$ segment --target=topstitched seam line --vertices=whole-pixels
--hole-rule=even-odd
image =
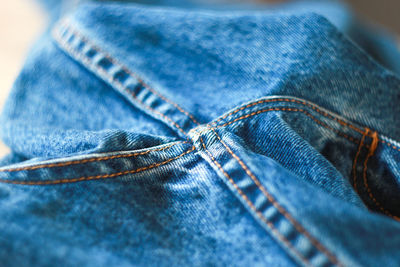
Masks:
[[[75,51],[69,44],[60,39],[58,39],[59,37],[58,36],[54,36],[54,37],[63,47],[65,49],[70,53],[81,60],[86,64],[92,66],[97,69],[96,70],[96,71],[101,73],[109,79],[111,83],[114,83],[128,93],[133,96],[134,99],[138,102],[145,108],[156,114],[157,114],[170,122],[181,132],[186,136],[187,136],[187,134],[177,123],[167,116],[161,112],[158,111],[146,104],[138,98],[137,97],[131,90],[118,81],[105,70],[101,67],[95,64],[89,59],[84,55]]]
[[[281,234],[277,228],[264,216],[264,214],[257,210],[255,206],[247,196],[238,186],[231,177],[216,160],[212,154],[212,153],[208,151],[201,136],[198,137],[200,137],[200,141],[206,153],[208,154],[210,158],[221,172],[223,173],[225,177],[227,177],[228,181],[232,184],[239,194],[245,201],[249,206],[266,225],[277,235],[278,239],[282,241],[293,253],[299,257],[301,261],[303,261],[306,265],[311,266],[310,262],[295,248],[285,236]]]
[[[188,143],[184,141],[180,142],[177,142],[160,148],[145,150],[147,151],[125,154],[121,154],[110,156],[99,157],[87,158],[89,159],[76,160],[65,162],[56,163],[42,164],[31,166],[12,168],[4,169],[0,169],[0,172],[12,172],[28,170],[33,170],[45,168],[63,167],[77,164],[81,164],[85,163],[102,161],[119,158],[125,158],[148,154],[152,152],[158,151],[162,151],[170,148],[176,145],[186,143]]]
[[[0,179],[0,183],[12,184],[23,185],[51,185],[71,183],[94,180],[107,179],[118,177],[123,175],[132,174],[140,172],[164,165],[168,163],[194,151],[195,147],[193,146],[190,150],[186,151],[175,157],[169,159],[162,162],[156,163],[143,167],[137,169],[124,171],[115,173],[100,175],[88,176],[84,176],[77,178],[50,180],[43,180],[39,181],[25,180],[24,181],[12,180]]]
[[[137,79],[139,83],[140,83],[151,92],[158,96],[162,99],[168,103],[169,103],[175,107],[181,112],[187,116],[192,120],[192,122],[199,126],[200,124],[194,117],[194,116],[189,113],[182,108],[177,104],[174,102],[173,102],[159,93],[142,80],[138,75],[132,72],[124,66],[120,65],[119,65],[124,71]],[[108,58],[109,60],[113,60],[114,59]]]
[[[342,120],[326,112],[321,110],[317,107],[312,104],[305,102],[307,101],[302,101],[294,99],[286,98],[278,98],[276,99],[266,99],[251,103],[245,106],[239,108],[210,123],[211,124],[215,124],[224,119],[238,112],[254,106],[259,105],[264,103],[275,102],[291,102],[301,104],[307,106],[326,117],[334,120],[343,126],[348,127],[357,132],[363,135],[364,131],[356,126],[352,125],[352,124]],[[388,141],[387,141],[380,139],[379,142],[380,142],[395,150],[396,150],[400,151],[400,147],[398,147],[392,144]]]
[[[378,141],[384,144],[385,144],[391,148],[395,150],[400,151],[400,147],[398,147],[392,144],[387,141],[381,139]]]
[[[177,108],[178,110],[190,118],[196,125],[200,125],[200,123],[195,119],[193,115],[186,111],[182,108],[176,103],[169,99],[164,96],[149,85],[137,74],[133,72],[128,68],[103,50],[93,43],[91,41],[70,25],[67,25],[65,22],[64,27],[65,27],[84,41],[94,48],[98,52],[102,54],[109,60],[114,64],[120,66],[122,70],[123,70],[130,76],[138,80],[138,82],[151,92],[170,104]]]
[[[71,26],[64,23],[63,26],[68,31],[77,36],[84,42],[89,45],[95,50],[109,60],[113,64],[118,66],[127,74],[138,81],[142,86],[166,102],[172,105],[182,113],[188,117],[191,121],[197,125],[201,124],[195,119],[193,115],[186,111],[177,104],[164,96],[149,85],[137,74],[128,69],[127,67],[118,61],[96,45],[91,41]],[[59,40],[63,38],[58,35]],[[67,41],[62,41],[65,43]],[[134,97],[138,100],[136,96]]]
[[[309,107],[321,114],[336,121],[342,125],[345,126],[349,127],[357,132],[362,134],[363,132],[362,130],[357,127],[338,118],[337,118],[326,112],[321,110],[313,105],[304,101],[296,100],[297,99],[283,98],[279,98],[275,99],[266,99],[251,103],[247,105],[237,109],[227,114],[223,117],[214,122],[216,123],[223,119],[240,111],[248,108],[254,106],[265,103],[274,102],[291,102],[301,104]]]
[[[215,126],[213,128],[217,129],[237,122],[259,114],[271,111],[286,111],[297,112],[301,112],[306,115],[312,119],[318,124],[326,128],[347,139],[356,144],[359,144],[359,141],[356,139],[334,128],[319,120],[315,117],[305,110],[296,108],[270,108],[268,109],[258,110],[258,111],[245,115],[244,115],[224,124]],[[210,129],[211,125],[212,124],[208,124],[206,128],[202,130],[198,131],[195,133],[202,134]],[[369,147],[369,144],[364,146]]]
[[[221,143],[233,157],[237,160],[239,164],[249,177],[254,181],[257,186],[280,213],[285,216],[286,219],[292,223],[296,230],[305,235],[312,244],[320,251],[324,253],[331,262],[337,265],[342,266],[339,262],[335,255],[334,255],[327,249],[316,239],[298,222],[278,203],[275,199],[264,187],[261,183],[245,164],[231,149],[222,139],[213,127],[211,129],[214,133]]]
[[[270,111],[288,111],[301,112],[308,116],[312,119],[318,124],[346,138],[355,143],[359,142],[354,138],[330,126],[317,119],[312,115],[310,113],[303,109],[293,108],[270,108],[268,109],[258,110],[258,111],[245,115],[235,119],[234,120],[221,125],[218,125],[218,127],[224,127],[237,121],[256,115]]]

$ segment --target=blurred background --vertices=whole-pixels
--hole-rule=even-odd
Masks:
[[[32,0],[13,0],[5,1],[3,0],[0,11],[0,108],[1,110],[8,94],[13,82],[17,75],[30,46],[44,28],[48,19],[45,12]],[[348,0],[346,1],[361,18],[379,25],[400,36],[400,0]],[[0,141],[0,156],[5,155],[8,150]],[[275,0],[270,2],[284,2]]]

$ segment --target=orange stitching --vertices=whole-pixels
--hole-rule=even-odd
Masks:
[[[372,135],[373,140],[372,141],[371,147],[365,160],[363,166],[363,177],[364,185],[367,190],[368,194],[370,198],[381,211],[387,215],[398,221],[400,221],[400,217],[398,217],[392,214],[386,209],[383,206],[374,196],[371,189],[368,184],[367,175],[367,165],[369,158],[373,156],[378,144],[378,136],[377,132],[373,132]],[[366,131],[368,133],[371,131],[367,128]]]
[[[292,108],[271,108],[269,109],[261,110],[242,116],[224,124],[211,128],[212,129],[220,128],[234,123],[240,120],[248,118],[259,114],[264,112],[273,111],[290,111],[301,112],[305,114],[311,118],[320,125],[325,127],[331,130],[355,143],[360,144],[357,153],[353,162],[353,184],[356,192],[358,192],[356,176],[356,172],[355,168],[357,163],[360,151],[363,146],[367,148],[375,150],[378,142],[385,143],[390,147],[392,146],[383,140],[378,140],[378,135],[376,131],[371,135],[370,132],[366,131],[363,132],[363,136],[360,142],[352,137],[339,131],[320,121],[306,111],[302,109]],[[370,156],[367,156],[366,160],[364,163],[364,168],[363,172],[364,184],[367,188],[370,197],[374,202],[384,213],[393,218],[400,221],[400,217],[392,215],[389,211],[385,210],[382,206],[376,199],[373,195],[368,185],[366,178],[366,164]],[[364,144],[365,137],[368,136],[372,136],[373,139],[375,135],[377,141],[371,145]],[[200,134],[208,130],[207,129],[197,133]],[[392,148],[397,149],[394,145]],[[226,118],[229,114],[225,116]],[[375,146],[375,148],[372,147]]]
[[[133,78],[138,80],[138,82],[151,92],[170,104],[171,104],[181,112],[190,118],[195,124],[200,125],[200,123],[189,113],[179,106],[179,105],[168,99],[161,94],[155,90],[142,80],[140,76],[130,70],[124,65],[120,63],[103,50],[89,40],[79,32],[70,25],[65,24],[64,22],[64,26],[70,31],[74,34],[78,36],[85,42],[89,44],[93,47],[93,49],[102,54],[115,65],[116,65],[120,66],[122,70],[124,70],[127,74]]]
[[[221,120],[224,119],[229,116],[247,108],[260,104],[264,103],[273,102],[292,102],[304,105],[309,107],[321,114],[327,117],[331,118],[341,124],[341,125],[349,127],[354,130],[362,134],[362,130],[350,124],[331,115],[330,114],[319,109],[313,105],[309,104],[309,103],[293,99],[283,98],[279,98],[277,99],[267,99],[258,101],[247,105],[229,113],[216,121],[214,122],[216,123]]]
[[[187,137],[187,133],[174,121],[168,117],[164,114],[152,108],[139,99],[134,93],[121,83],[118,81],[105,70],[100,66],[96,65],[94,65],[97,69],[99,71],[104,75],[108,77],[111,81],[112,82],[116,83],[117,85],[121,87],[127,92],[133,96],[138,102],[148,109],[164,118],[169,121],[180,131]],[[68,52],[82,59],[87,64],[92,65],[89,60],[88,61],[85,57],[85,60],[83,55],[78,53],[75,51],[73,49],[70,45],[63,41],[63,40],[59,39],[58,35],[53,36],[61,43]]]
[[[285,243],[287,247],[299,257],[306,265],[310,265],[311,266],[310,262],[299,252],[295,249],[288,239],[280,233],[276,227],[259,211],[257,209],[247,196],[237,185],[234,181],[218,162],[216,160],[211,153],[206,148],[203,140],[201,136],[200,137],[200,141],[204,149],[211,159],[222,173],[226,176],[229,181],[234,187],[250,207],[257,215],[260,219],[270,227],[271,231],[273,231],[283,243]]]
[[[260,100],[237,109],[229,113],[215,121],[212,123],[216,123],[240,111],[253,106],[264,103],[273,102],[280,102],[278,101],[287,102],[292,102],[304,105],[309,107],[321,114],[336,121],[341,124],[341,125],[346,126],[354,130],[359,133],[363,134],[365,132],[353,125],[333,116],[328,113],[321,110],[309,103],[293,99],[283,98],[279,98],[277,99],[272,99]],[[384,144],[385,144],[391,148],[400,151],[400,148],[384,140],[380,140],[378,141]]]
[[[391,148],[396,150],[400,151],[400,148],[396,146],[391,144],[388,142],[384,140],[379,140],[381,143],[385,144]]]
[[[363,147],[366,135],[367,134],[363,134],[357,151],[353,162],[353,169],[352,167],[353,175],[353,186],[356,192],[358,193],[357,177],[356,173],[356,169],[359,155],[362,148]]]
[[[134,92],[131,91],[121,83],[118,81],[113,78],[115,77],[109,76],[110,77],[111,77],[112,82],[114,82],[118,85],[124,89],[129,93],[139,102],[155,113],[161,116],[169,121],[179,130],[185,135],[187,136],[187,133],[174,121],[170,118],[164,114],[152,108],[148,105],[147,105],[138,98],[137,97]],[[108,75],[106,71],[103,70],[104,74],[106,74]],[[100,66],[99,69],[101,68]]]
[[[72,32],[81,38],[84,42],[88,43],[97,51],[101,53],[114,64],[119,65],[127,74],[136,79],[141,84],[151,92],[155,94],[165,101],[171,104],[191,119],[195,124],[199,126],[200,124],[193,116],[178,105],[162,95],[155,90],[143,81],[137,74],[132,72],[127,68],[123,65],[117,61],[82,35],[71,26],[64,23],[64,25],[68,30]],[[226,118],[227,117],[247,108],[263,103],[284,101],[285,102],[292,102],[304,105],[309,107],[321,114],[336,121],[342,125],[350,128],[361,134],[364,132],[357,127],[338,118],[337,118],[307,102],[293,99],[283,98],[277,99],[271,99],[261,100],[247,105],[243,107],[237,109],[231,112],[220,118],[212,123],[216,123]],[[382,143],[385,144],[391,148],[400,151],[400,148],[384,140],[378,140]],[[131,91],[127,90],[130,93],[141,103],[149,108],[154,112],[156,111],[149,106],[140,101]],[[158,114],[165,118],[171,122],[175,125],[176,123],[164,115],[165,114],[160,113]],[[57,34],[54,36],[60,41],[65,44],[66,44]],[[177,127],[181,132],[187,135],[180,127]],[[113,77],[110,76],[113,81],[115,81]],[[108,73],[104,71],[104,73],[108,75]],[[122,87],[126,89],[123,85]],[[71,49],[68,50],[71,52]]]
[[[147,153],[158,151],[162,151],[170,148],[178,144],[184,143],[188,143],[186,142],[176,142],[178,143],[171,144],[167,146],[155,149],[151,149],[146,151],[134,153],[109,156],[79,160],[72,161],[66,162],[55,163],[47,164],[43,164],[32,166],[4,169],[0,170],[0,172],[11,172],[27,170],[34,170],[44,168],[62,167],[67,166],[78,164],[93,162],[108,160],[118,158],[124,158],[142,155],[149,154]]]
[[[252,116],[258,115],[258,114],[271,111],[288,111],[301,112],[308,116],[312,119],[318,124],[332,131],[333,131],[339,135],[357,144],[359,143],[358,140],[357,140],[352,137],[333,128],[319,120],[315,118],[315,117],[305,110],[296,108],[268,108],[270,109],[265,109],[261,110],[242,116],[224,124],[216,126],[215,128],[225,127],[226,126],[240,120],[248,118]]]
[[[115,64],[120,66],[128,75],[132,76],[137,79],[139,83],[140,83],[146,88],[150,91],[158,96],[165,101],[171,104],[175,107],[180,111],[189,117],[195,124],[199,126],[200,124],[193,116],[182,108],[177,104],[168,99],[156,91],[141,79],[137,74],[132,72],[124,66],[113,61],[116,61],[103,52],[104,53],[106,58],[107,58]]]
[[[333,128],[319,120],[305,110],[294,108],[271,108],[269,109],[261,110],[245,115],[234,120],[221,125],[218,125],[214,127],[215,129],[227,126],[236,122],[243,119],[246,119],[252,116],[258,115],[258,114],[270,111],[288,111],[301,112],[313,119],[315,122],[324,127],[328,129],[333,131],[339,135],[359,145],[359,141],[352,137],[340,131]],[[208,131],[211,128],[207,128],[200,131],[195,130],[196,133],[201,134]],[[369,148],[369,145],[363,145],[368,148]],[[206,125],[210,127],[210,124]]]
[[[244,163],[230,148],[221,138],[215,130],[214,127],[210,129],[215,133],[217,137],[227,150],[238,162],[243,169],[255,183],[257,186],[280,213],[286,217],[300,233],[304,234],[315,247],[326,255],[331,262],[335,264],[340,265],[336,257],[329,251],[317,240],[307,232],[307,230],[292,217],[274,198],[262,185],[260,182]]]
[[[73,183],[77,182],[94,180],[115,178],[119,176],[136,173],[154,168],[159,166],[164,165],[185,155],[195,150],[194,145],[191,149],[175,157],[159,163],[152,164],[148,166],[139,168],[134,170],[130,170],[116,173],[101,175],[83,177],[68,179],[51,180],[35,181],[26,181],[4,180],[0,179],[0,183],[16,184],[23,185],[53,185],[58,184]]]
[[[141,77],[127,68],[126,66],[120,63],[103,50],[99,48],[99,47],[95,45],[85,37],[80,34],[79,32],[69,25],[63,25],[65,26],[75,34],[79,36],[82,40],[88,43],[98,52],[102,53],[109,60],[114,64],[120,66],[122,70],[124,70],[127,74],[136,79],[137,79],[140,84],[141,84],[151,92],[158,96],[165,101],[171,104],[175,107],[181,112],[188,116],[195,124],[200,125],[200,123],[189,113],[179,106],[179,105],[165,97],[146,83],[145,83]]]

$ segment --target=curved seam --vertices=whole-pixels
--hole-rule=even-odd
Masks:
[[[335,255],[334,255],[327,249],[316,239],[298,222],[285,210],[265,188],[261,183],[245,164],[231,149],[221,138],[215,130],[214,128],[210,128],[215,134],[220,141],[230,154],[237,160],[239,164],[249,177],[254,181],[257,186],[280,213],[289,221],[290,221],[297,231],[305,235],[312,244],[320,251],[325,254],[332,263],[337,265],[342,266],[339,262]]]
[[[195,149],[194,145],[190,150],[186,151],[175,157],[158,163],[152,164],[147,166],[132,170],[130,170],[114,173],[102,175],[90,176],[85,176],[77,178],[65,179],[51,180],[33,181],[25,180],[27,181],[22,181],[10,180],[0,179],[0,183],[14,184],[23,185],[51,185],[71,183],[94,180],[107,179],[113,178],[124,175],[137,173],[140,172],[164,165],[172,161],[180,158],[187,154],[192,153]]]
[[[56,163],[42,164],[31,166],[22,167],[16,168],[0,169],[0,172],[12,172],[28,170],[33,170],[45,168],[63,167],[78,164],[82,164],[86,163],[102,161],[119,158],[127,158],[136,156],[149,154],[149,153],[157,151],[162,151],[170,148],[176,145],[186,143],[188,143],[184,141],[180,142],[179,142],[171,144],[170,145],[155,149],[151,149],[141,152],[132,153],[126,154],[122,154],[110,156],[99,157],[95,157],[87,159],[69,161],[65,162]]]
[[[257,111],[243,116],[236,119],[230,122],[221,125],[218,127],[224,127],[237,121],[248,118],[249,117],[270,111],[288,111],[301,112],[308,116],[312,119],[318,124],[325,127],[325,128],[329,129],[353,142],[357,143],[357,140],[350,136],[328,125],[317,119],[312,115],[310,113],[303,109],[293,108],[269,108],[271,109],[266,109]]]
[[[330,114],[320,109],[312,104],[305,102],[307,101],[303,101],[287,98],[279,98],[277,99],[266,99],[251,103],[245,106],[239,108],[227,114],[222,117],[211,123],[209,124],[215,124],[220,121],[238,112],[243,110],[260,104],[272,102],[289,102],[301,104],[305,106],[307,106],[319,113],[328,118],[330,118],[337,122],[343,126],[347,127],[363,135],[364,131],[357,127]],[[400,151],[400,147],[391,144],[390,142],[381,139],[378,141],[395,150]]]
[[[319,109],[313,105],[304,101],[304,102],[299,100],[286,98],[279,98],[277,99],[266,99],[255,102],[242,107],[235,110],[229,113],[223,117],[214,122],[215,123],[223,119],[240,111],[248,108],[254,106],[265,103],[274,102],[291,102],[301,104],[309,107],[321,114],[336,121],[341,124],[341,125],[346,126],[354,130],[359,133],[363,133],[363,131],[359,129],[359,128],[348,123],[340,119],[335,117],[328,113]]]
[[[372,148],[370,150],[363,164],[363,176],[364,186],[366,189],[369,197],[380,210],[385,214],[394,219],[398,221],[400,221],[400,217],[394,215],[381,204],[375,197],[370,187],[369,186],[367,176],[367,170],[368,166],[367,165],[369,160],[374,154],[376,148],[376,144],[375,145],[371,145]],[[373,143],[376,143],[377,143],[377,133],[375,132],[374,131],[373,136],[374,136]],[[367,129],[367,133],[371,130]]]
[[[305,110],[296,108],[270,108],[268,109],[260,110],[240,117],[233,120],[224,124],[213,127],[215,129],[223,127],[237,122],[259,114],[271,111],[284,111],[297,112],[301,112],[306,115],[312,119],[318,124],[334,132],[340,136],[341,136],[359,145],[359,141],[356,139],[334,128],[319,120]],[[200,134],[201,134],[209,130],[208,129],[207,127],[206,129],[196,132]],[[370,146],[366,145],[364,146],[368,147]],[[210,126],[211,128],[211,125],[207,125]]]
[[[310,262],[298,251],[295,248],[285,236],[280,233],[278,229],[274,226],[272,222],[271,222],[259,211],[257,209],[247,196],[237,185],[231,177],[216,160],[212,154],[207,149],[201,136],[198,137],[200,137],[200,141],[204,149],[214,163],[217,167],[224,175],[234,187],[240,195],[250,207],[265,224],[277,235],[278,239],[282,241],[293,253],[299,257],[301,261],[307,265],[311,266]]]

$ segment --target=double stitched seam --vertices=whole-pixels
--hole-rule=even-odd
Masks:
[[[246,115],[244,115],[231,121],[221,125],[219,125],[213,128],[217,128],[224,127],[233,123],[237,121],[245,119],[259,114],[271,111],[282,111],[301,112],[303,113],[312,119],[318,124],[330,130],[347,139],[353,142],[358,144],[358,140],[326,124],[316,118],[307,111],[303,109],[295,108],[269,108],[267,109],[259,110]]]
[[[286,102],[297,103],[302,105],[307,106],[324,116],[328,118],[332,119],[337,122],[343,126],[347,127],[361,134],[364,134],[364,131],[358,127],[353,125],[334,116],[330,114],[307,102],[294,99],[286,98],[278,98],[276,99],[268,99],[260,100],[258,101],[239,108],[227,114],[213,122],[210,124],[216,124],[222,120],[234,114],[251,107],[262,104],[266,103],[275,102]],[[394,145],[387,141],[379,139],[379,143],[380,142],[395,150],[400,151],[400,147],[398,147]],[[355,142],[358,144],[358,140]],[[371,137],[373,136],[368,136]]]
[[[367,176],[368,163],[369,159],[373,156],[378,144],[378,135],[375,131],[372,134],[372,143],[367,155],[363,164],[363,170],[362,172],[364,185],[367,191],[369,197],[379,209],[380,210],[385,214],[394,219],[398,221],[400,221],[400,217],[393,215],[389,210],[385,209],[383,205],[377,200],[369,186]],[[366,132],[369,133],[372,131],[366,128]]]
[[[221,143],[234,158],[235,158],[246,173],[254,182],[261,191],[274,206],[288,221],[290,221],[297,231],[303,234],[320,252],[324,253],[331,262],[336,265],[343,266],[339,262],[335,255],[334,255],[327,249],[316,239],[298,222],[278,203],[275,199],[265,188],[256,177],[245,164],[231,149],[222,139],[215,130],[215,128],[210,128],[214,133]]]
[[[164,114],[154,109],[142,101],[128,88],[118,81],[105,70],[101,67],[97,65],[92,63],[87,57],[82,54],[77,52],[67,43],[62,40],[56,35],[53,37],[70,53],[75,56],[79,58],[85,63],[92,66],[97,69],[97,71],[101,73],[110,79],[111,82],[116,84],[128,93],[145,108],[158,115],[172,123],[176,128],[186,136],[187,134],[177,123],[170,118]]]
[[[120,66],[122,70],[123,70],[129,75],[136,78],[140,84],[141,84],[151,92],[153,93],[168,103],[172,105],[176,108],[182,113],[189,117],[193,123],[199,126],[200,124],[194,117],[194,116],[189,113],[182,108],[177,104],[168,99],[159,93],[142,80],[138,75],[132,72],[124,66],[121,65],[117,63],[115,63],[115,64]],[[114,63],[115,60],[105,55],[110,61]]]
[[[311,266],[310,262],[299,252],[293,246],[287,238],[279,232],[279,230],[275,227],[273,223],[268,220],[255,206],[247,196],[237,185],[231,177],[216,160],[212,154],[207,149],[201,136],[200,137],[200,141],[202,145],[202,146],[211,159],[217,167],[234,187],[240,195],[245,201],[249,206],[265,224],[267,224],[271,230],[271,231],[275,233],[279,240],[280,240],[296,255],[307,265]]]
[[[214,126],[215,129],[218,128],[224,127],[231,124],[236,123],[241,120],[243,120],[259,114],[268,112],[273,111],[283,111],[296,112],[300,112],[306,115],[312,119],[318,124],[324,127],[349,140],[354,143],[359,144],[359,141],[356,139],[334,128],[319,120],[305,110],[296,108],[269,108],[267,109],[259,110],[246,115],[244,115],[221,125]],[[204,132],[208,131],[208,129],[203,130],[196,132],[200,134]],[[213,124],[209,124],[206,126],[210,126]],[[370,146],[366,145],[364,146],[368,147]]]
[[[115,178],[124,175],[137,173],[164,165],[170,162],[178,159],[194,151],[195,147],[193,146],[190,150],[186,151],[175,157],[169,159],[162,162],[152,164],[145,167],[137,168],[139,169],[130,170],[114,173],[102,175],[90,176],[85,176],[77,178],[65,179],[53,180],[31,181],[26,181],[4,180],[0,180],[0,183],[16,184],[23,185],[51,185],[60,184],[73,183],[77,182],[95,180]]]
[[[350,124],[336,117],[335,117],[328,113],[319,109],[313,105],[304,101],[296,100],[297,99],[282,98],[279,98],[275,99],[266,99],[251,103],[247,105],[235,110],[229,113],[214,122],[216,123],[242,110],[261,104],[275,102],[286,102],[297,103],[302,105],[307,106],[319,113],[338,122],[340,124],[344,126],[346,126],[358,132],[358,133],[362,133],[363,131],[357,127]]]
[[[179,111],[188,117],[196,126],[201,124],[189,113],[179,106],[179,105],[168,99],[161,94],[155,90],[141,79],[139,75],[131,71],[125,66],[112,57],[107,53],[94,44],[69,25],[64,24],[63,26],[74,35],[78,36],[81,40],[91,46],[97,52],[101,54],[106,58],[113,64],[118,66],[128,75],[136,80],[145,88],[152,93],[158,96],[159,98],[172,105]],[[65,41],[61,39],[63,38],[56,33],[54,35],[55,39],[65,47],[69,52],[78,57],[82,59],[86,58],[87,63],[93,66],[99,71],[100,71],[106,76],[113,82],[117,84],[126,91],[130,94],[140,103],[145,107],[151,111],[157,114],[171,122],[175,127],[185,135],[187,134],[177,123],[170,118],[164,114],[156,110],[147,105],[143,102],[132,92],[125,86],[119,82],[105,70],[102,67],[92,63],[87,57],[80,53],[79,53]]]
[[[141,152],[132,153],[126,154],[122,154],[110,156],[98,157],[80,160],[56,163],[42,164],[38,165],[30,166],[15,168],[4,169],[0,169],[0,172],[12,172],[29,170],[33,170],[45,168],[63,167],[77,164],[81,164],[108,160],[120,158],[126,158],[149,154],[149,153],[158,151],[162,151],[170,148],[176,145],[186,143],[188,142],[182,141],[184,142],[179,142],[171,144],[170,145],[155,149],[151,149]]]

